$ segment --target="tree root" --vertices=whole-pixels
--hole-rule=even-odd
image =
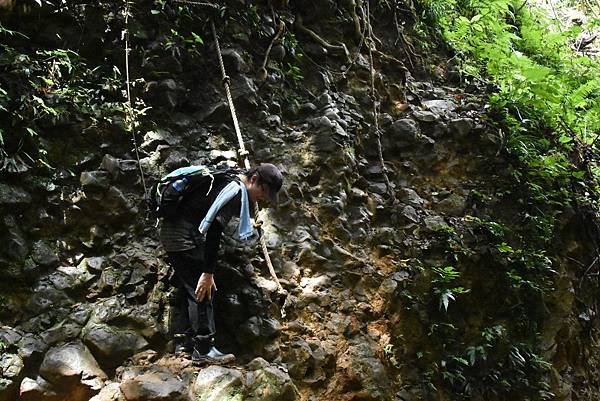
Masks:
[[[294,24],[295,28],[301,32],[306,34],[326,49],[331,52],[337,54],[342,54],[348,60],[350,57],[349,53],[346,47],[342,42],[340,45],[333,45],[329,43],[322,38],[317,33],[303,25],[302,18],[300,14],[296,14],[295,17]]]
[[[285,24],[281,19],[279,22],[278,29],[271,41],[265,53],[262,64],[257,74],[258,81],[264,81],[267,76],[267,72],[266,67],[271,50],[275,42],[280,38],[283,33],[285,29]]]

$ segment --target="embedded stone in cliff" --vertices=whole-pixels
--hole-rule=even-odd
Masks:
[[[89,258],[85,258],[81,261],[77,267],[79,268],[77,269],[87,269],[97,273],[102,271],[105,260],[105,258],[103,257],[91,257]]]
[[[424,219],[424,221],[425,227],[427,231],[434,232],[441,231],[446,229],[450,227],[448,225],[441,216],[430,216]]]
[[[468,118],[461,118],[457,119],[454,119],[449,122],[448,126],[451,132],[455,133],[456,136],[460,138],[468,135],[472,131],[474,127],[474,123],[472,119]]]
[[[153,151],[160,145],[167,145],[172,146],[176,145],[181,142],[180,138],[173,135],[168,131],[161,129],[156,129],[158,130],[148,132],[144,135],[143,142],[140,146],[141,149],[148,152]]]
[[[419,134],[419,128],[417,122],[411,119],[401,119],[393,122],[389,128],[389,135],[384,135],[382,137],[384,148],[392,150],[411,145],[416,142]]]
[[[248,72],[249,70],[248,66],[240,54],[236,50],[231,48],[226,48],[228,49],[223,49],[222,54],[224,64],[227,72],[232,74],[236,74],[242,72]]]
[[[42,355],[46,352],[49,346],[45,343],[38,337],[32,334],[27,334],[21,338],[18,344],[18,353],[24,361],[31,359],[41,359]]]
[[[24,190],[18,187],[12,186],[2,183],[0,183],[0,205],[6,205],[10,206],[15,205],[26,205],[31,203],[32,199],[30,194]]]
[[[457,107],[457,105],[451,101],[435,99],[436,100],[426,100],[421,102],[424,107],[433,113],[442,116],[447,116],[451,114]]]
[[[80,176],[80,185],[85,189],[106,190],[109,186],[108,172],[104,171],[83,171]]]
[[[464,213],[466,206],[466,198],[463,196],[454,193],[449,196],[443,200],[438,203],[435,208],[438,212],[443,213],[450,216],[460,216]]]
[[[175,80],[169,78],[159,82],[155,81],[148,82],[145,89],[147,102],[155,106],[162,106],[170,109],[174,109],[182,102],[185,92],[185,88]]]
[[[374,400],[391,399],[389,379],[384,366],[378,358],[376,358],[371,348],[368,344],[364,343],[349,347],[340,357],[337,362],[337,369],[338,373],[333,384],[337,389],[336,393],[346,393],[349,399]],[[351,395],[347,389],[355,389]]]
[[[168,372],[161,371],[159,372],[152,372],[134,376],[123,381],[120,385],[120,389],[127,401],[189,401],[190,399],[186,385],[172,374]]]
[[[125,182],[130,182],[130,180],[134,179],[138,173],[138,169],[136,160],[127,160],[119,159],[115,158],[108,154],[104,155],[104,156],[100,166],[101,169],[108,171],[110,175],[113,180],[117,180],[121,179]]]
[[[412,206],[420,208],[425,202],[417,193],[417,192],[410,188],[402,188],[399,192],[399,196],[401,201],[406,203]]]
[[[240,76],[232,82],[231,92],[233,99],[237,99],[239,103],[243,101],[250,104],[254,104],[255,102],[253,99],[258,89],[253,80],[246,76]]]
[[[66,341],[74,339],[78,337],[81,331],[81,326],[73,322],[63,321],[56,324],[52,327],[41,334],[40,336],[42,340],[45,344],[52,345],[57,343]]]
[[[263,358],[257,358],[249,363],[249,368],[257,367],[246,374],[247,397],[246,400],[251,401],[293,401],[297,399],[298,391],[294,385],[289,375],[285,371],[278,367],[269,365]]]
[[[34,380],[27,377],[22,380],[19,391],[20,397],[20,401],[63,401],[63,397],[53,388],[52,384],[43,379],[43,378],[39,376]],[[84,400],[81,398],[76,398],[76,400]]]
[[[309,343],[301,339],[295,342],[291,345],[291,349],[288,354],[289,359],[287,363],[290,376],[297,380],[301,380],[306,383],[315,383],[326,379],[325,366],[330,364],[333,360],[333,355],[325,351],[318,341],[313,340]]]
[[[21,260],[25,258],[29,252],[29,245],[23,231],[13,215],[7,215],[4,220],[5,225],[7,228],[8,235],[6,239],[7,243],[6,250],[7,250],[6,254],[11,258],[17,260]]]
[[[234,401],[244,401],[244,390],[243,375],[240,371],[233,369],[217,366],[210,366],[200,371],[193,385],[192,390],[195,396],[195,401],[217,401],[221,400]]]
[[[32,259],[38,264],[42,266],[47,267],[52,266],[59,262],[58,256],[56,254],[46,242],[40,240],[35,242],[32,249]]]
[[[3,377],[13,380],[19,378],[24,368],[24,364],[22,359],[19,355],[4,353],[0,358],[0,372]]]
[[[88,401],[126,401],[120,389],[120,383],[110,383],[102,388],[100,392]]]
[[[401,218],[403,219],[405,223],[415,223],[419,221],[419,219],[418,215],[416,211],[412,206],[408,205],[405,205],[400,213]]]
[[[95,392],[99,391],[107,377],[85,345],[78,341],[50,349],[46,354],[42,363],[39,369],[40,376],[51,384],[53,388],[62,393],[68,394],[79,395],[80,397],[72,399],[81,400],[88,400]]]
[[[433,122],[439,119],[439,116],[429,111],[417,110],[416,110],[412,113],[414,117],[414,118],[422,122]]]
[[[148,346],[148,342],[140,335],[133,331],[120,329],[106,325],[100,324],[93,324],[84,329],[83,341],[102,364],[104,366],[113,368],[121,364],[127,358],[133,355]]]

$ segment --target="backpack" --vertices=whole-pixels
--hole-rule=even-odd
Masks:
[[[208,195],[212,189],[212,184],[217,177],[223,177],[228,176],[234,178],[240,171],[226,166],[210,166],[198,165],[179,168],[164,176],[159,181],[152,185],[146,197],[146,201],[151,215],[156,218],[173,218],[177,216],[180,204],[187,194],[198,188],[206,187],[206,195]]]

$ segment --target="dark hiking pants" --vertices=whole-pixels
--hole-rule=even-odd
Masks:
[[[205,299],[201,302],[196,301],[195,288],[202,273],[201,268],[204,262],[203,253],[199,247],[191,250],[176,252],[168,252],[167,257],[169,265],[173,268],[175,276],[175,284],[178,288],[180,293],[178,297],[178,309],[173,322],[173,327],[175,334],[184,334],[193,339],[195,348],[201,353],[206,353],[211,347],[215,333],[215,326],[213,304],[212,300]],[[215,294],[213,289],[213,300]]]

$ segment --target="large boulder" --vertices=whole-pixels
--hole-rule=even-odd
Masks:
[[[186,384],[169,372],[160,371],[158,372],[150,372],[128,378],[123,381],[120,385],[120,389],[127,401],[192,401]]]
[[[144,349],[148,344],[144,337],[132,330],[122,329],[103,324],[91,324],[84,329],[83,340],[102,365],[112,368],[117,367],[127,358]]]
[[[107,376],[98,364],[86,346],[80,342],[77,341],[50,349],[46,354],[42,363],[39,369],[39,374],[43,379],[49,383],[53,391],[64,394],[69,394],[69,400],[76,401],[87,401],[95,393],[101,389]]]
[[[346,389],[356,389],[354,394],[347,394],[348,399],[373,400],[371,401],[391,399],[391,389],[388,375],[383,364],[374,354],[368,342],[348,347],[346,351],[338,358],[337,365],[337,372],[335,381],[331,384],[338,388],[336,392]]]
[[[273,366],[260,357],[252,361],[248,365],[251,370],[247,373],[246,380],[247,387],[246,392],[248,401],[295,401],[298,397],[298,392],[287,372],[277,366]]]
[[[7,206],[26,205],[32,203],[32,198],[30,194],[21,188],[15,186],[11,186],[0,182],[0,206]]]
[[[228,368],[217,366],[210,366],[199,373],[193,385],[193,391],[196,401],[244,401],[244,384],[243,375],[240,371]]]

